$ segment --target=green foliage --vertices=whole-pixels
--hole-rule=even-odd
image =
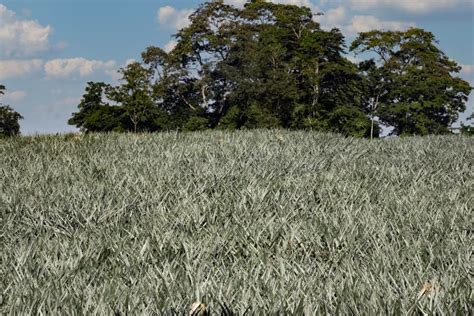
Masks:
[[[206,118],[194,116],[188,120],[184,126],[183,130],[186,131],[200,131],[204,130],[208,128],[208,119]]]
[[[473,136],[474,136],[474,126],[470,125],[462,125],[460,131],[462,135]]]
[[[218,124],[218,129],[229,130],[234,130],[238,129],[242,127],[244,122],[244,118],[242,113],[238,106],[233,106],[229,108],[225,114],[220,120]]]
[[[88,82],[85,92],[78,107],[80,112],[73,113],[71,118],[69,119],[68,124],[75,126],[86,132],[105,132],[113,130],[117,127],[121,127],[120,123],[120,117],[123,115],[123,111],[118,111],[110,107],[109,104],[103,102],[104,95],[109,87],[110,86],[102,82]],[[116,112],[117,115],[112,114]]]
[[[172,314],[173,310],[187,315],[192,302],[200,301],[217,315],[224,304],[239,316],[249,309],[251,314],[411,315],[469,315],[472,308],[472,195],[474,189],[474,138],[459,136],[416,137],[370,141],[309,132],[267,131],[231,132],[168,133],[129,135],[124,134],[23,137],[0,143],[0,162],[2,178],[0,182],[1,251],[0,280],[1,296],[0,315],[57,314]],[[438,286],[419,295],[427,280]]]
[[[266,109],[262,106],[257,103],[253,103],[249,108],[246,115],[247,119],[244,125],[247,128],[253,129],[258,128],[267,128],[269,129],[281,127],[280,121],[270,110]]]
[[[151,70],[144,68],[139,62],[133,62],[121,70],[123,84],[115,88],[111,88],[108,94],[109,98],[122,106],[126,116],[132,124],[132,132],[149,132],[155,130],[154,122],[159,109],[155,107],[152,97],[152,90],[150,78],[151,74]]]
[[[453,76],[461,70],[457,63],[449,59],[435,44],[435,39],[432,33],[416,28],[412,28],[405,32],[390,32],[374,31],[360,34],[358,38],[352,43],[351,50],[358,52],[372,52],[377,54],[380,59],[378,66],[374,62],[362,64],[360,68],[366,74],[368,87],[367,94],[370,111],[377,114],[384,124],[394,127],[393,134],[398,135],[420,135],[449,133],[449,129],[453,123],[457,121],[460,112],[466,111],[465,104],[472,89],[468,82]]]
[[[141,55],[143,61],[133,63],[120,70],[122,77],[121,84],[115,87],[99,86],[100,93],[90,92],[93,104],[105,106],[103,99],[111,100],[124,112],[123,117],[108,116],[102,119],[111,121],[104,124],[108,129],[115,123],[118,129],[136,132],[172,130],[263,128],[313,129],[359,137],[378,137],[381,125],[393,127],[394,135],[412,135],[445,134],[463,111],[471,88],[467,82],[454,76],[461,68],[436,47],[434,35],[417,27],[404,32],[386,32],[376,30],[359,34],[349,49],[357,53],[375,53],[379,60],[366,60],[356,66],[345,57],[344,37],[339,29],[323,30],[313,18],[313,12],[308,8],[292,5],[277,4],[265,1],[250,1],[242,8],[237,8],[220,1],[208,1],[200,6],[190,17],[190,24],[177,32],[175,48],[169,52],[151,45]],[[81,104],[71,123],[88,131],[101,131],[82,126],[85,117],[100,113]]]
[[[0,105],[0,137],[6,137],[15,136],[20,134],[20,129],[19,120],[24,118],[17,112],[13,110],[10,106],[6,105]]]
[[[0,137],[8,137],[15,136],[20,134],[20,127],[19,120],[23,119],[20,113],[17,112],[8,105],[2,105],[0,102]],[[4,95],[6,88],[4,85],[0,85],[0,95]]]
[[[353,108],[347,107],[340,107],[333,111],[330,116],[329,121],[329,127],[333,129],[334,131],[342,134],[347,136],[360,137],[369,137],[370,135],[371,122],[364,113]],[[375,128],[373,135],[374,137],[378,137],[380,132],[378,127]]]
[[[361,89],[361,78],[356,67],[343,57],[344,39],[339,30],[324,31],[313,19],[313,13],[308,8],[257,1],[250,2],[241,10],[220,1],[211,1],[203,4],[190,16],[191,23],[176,34],[177,46],[168,53],[157,47],[148,47],[142,54],[142,63],[133,63],[122,70],[123,77],[121,86],[107,88],[107,97],[123,108],[132,126],[131,131],[150,131],[171,129],[182,130],[209,128],[229,129],[250,128],[306,128],[312,124],[319,125],[321,130],[346,133],[350,126],[330,125],[334,111],[343,107],[358,117],[363,115]],[[359,135],[361,131],[355,130],[350,135]]]
[[[472,125],[467,125],[461,124],[461,128],[460,130],[461,134],[469,136],[474,136],[474,126]],[[474,112],[467,120],[469,121],[474,120]]]

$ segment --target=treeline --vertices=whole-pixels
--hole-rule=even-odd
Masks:
[[[374,31],[360,34],[348,49],[356,54],[363,53],[371,58],[356,64],[347,59],[344,38],[339,29],[323,30],[313,18],[310,8],[270,3],[262,0],[251,0],[241,9],[216,1],[203,3],[190,17],[191,23],[176,34],[176,47],[169,53],[157,47],[149,47],[142,54],[141,62],[132,63],[120,70],[122,77],[120,86],[113,86],[100,82],[89,82],[77,113],[68,122],[88,132],[127,131],[136,132],[174,130],[192,131],[210,129],[273,128],[310,129],[359,137],[378,137],[382,126],[391,127],[394,135],[420,135],[449,133],[452,125],[466,108],[466,102],[472,88],[469,83],[456,76],[462,68],[438,48],[433,34],[417,27],[404,32]]]

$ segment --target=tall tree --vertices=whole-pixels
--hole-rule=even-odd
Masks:
[[[180,31],[177,36],[178,44],[170,55],[180,62],[186,76],[182,77],[181,82],[188,82],[189,90],[194,91],[194,104],[205,110],[211,125],[221,128],[259,127],[314,128],[327,131],[339,131],[353,135],[366,135],[369,124],[361,110],[361,90],[357,88],[361,80],[356,68],[342,56],[344,38],[338,30],[323,31],[313,19],[313,14],[309,8],[271,3],[264,1],[250,1],[242,11],[226,5],[221,0],[203,4],[192,16],[190,26]],[[341,115],[357,112],[364,124],[358,124],[356,130],[348,127]]]
[[[202,4],[190,17],[191,23],[188,27],[181,29],[176,36],[178,43],[171,53],[171,59],[181,67],[180,82],[185,84],[186,88],[181,85],[181,90],[186,91],[188,98],[182,98],[187,106],[191,108],[195,116],[201,116],[205,114],[209,119],[210,126],[215,126],[219,119],[226,110],[228,103],[228,97],[235,87],[233,82],[226,72],[225,67],[236,38],[236,31],[241,23],[240,19],[239,10],[220,1],[213,1]]]
[[[99,132],[122,131],[126,129],[126,123],[124,118],[125,112],[121,107],[111,106],[104,101],[106,98],[108,92],[111,88],[110,85],[100,82],[88,82],[85,92],[79,105],[78,104],[79,111],[72,114],[72,115],[67,124],[74,125],[85,132]]]
[[[155,120],[158,130],[172,130],[181,129],[191,117],[201,114],[205,110],[199,107],[199,92],[194,88],[196,79],[189,76],[187,69],[183,67],[174,54],[169,54],[157,47],[150,46],[142,54],[143,63],[148,69],[150,73],[151,86],[152,92],[151,96],[158,112],[158,116]]]
[[[389,75],[384,67],[377,67],[376,62],[372,59],[359,63],[359,70],[362,76],[365,80],[364,81],[363,89],[364,89],[362,101],[364,110],[368,112],[371,122],[370,135],[370,139],[372,139],[379,134],[380,128],[376,121],[380,104],[382,103],[386,96],[389,82]]]
[[[262,0],[249,0],[242,9],[225,4],[223,0],[213,0],[203,4],[190,16],[190,24],[176,33],[177,46],[168,53],[157,47],[148,47],[142,54],[142,62],[130,64],[121,71],[123,77],[118,87],[101,87],[100,97],[96,96],[97,108],[80,110],[95,123],[101,114],[121,129],[135,131],[155,131],[171,129],[196,130],[207,128],[233,129],[246,128],[309,128],[321,131],[331,131],[359,137],[378,137],[380,123],[393,126],[396,135],[438,133],[445,133],[463,109],[471,88],[465,81],[452,76],[461,69],[439,50],[431,33],[418,29],[412,29],[406,32],[386,32],[376,31],[360,34],[350,48],[359,53],[371,51],[378,56],[378,60],[368,60],[356,66],[345,57],[344,37],[338,29],[323,30],[313,18],[314,14],[309,8],[274,3]],[[116,107],[103,103],[103,95],[115,102]],[[82,122],[80,116],[70,122]],[[99,130],[112,128],[96,125]]]
[[[14,110],[8,105],[2,105],[0,102],[0,137],[6,136],[6,137],[18,135],[20,134],[20,127],[19,120],[24,119],[19,113]],[[4,85],[0,85],[0,95],[4,95],[6,88]]]
[[[150,70],[145,68],[139,62],[135,62],[128,65],[119,71],[122,75],[122,84],[117,87],[111,88],[107,96],[112,100],[122,105],[125,114],[133,126],[133,132],[144,131],[154,131],[154,119],[156,115],[156,108],[154,105],[152,98],[152,90],[150,78],[151,74]]]
[[[351,46],[351,50],[358,53],[367,52],[375,53],[378,57],[376,65],[372,64],[367,74],[370,78],[370,102],[383,123],[393,127],[392,134],[401,135],[420,135],[449,133],[449,127],[459,118],[459,113],[465,110],[465,104],[472,88],[467,82],[452,75],[460,72],[461,67],[457,63],[449,59],[436,45],[435,36],[431,33],[415,27],[405,32],[388,32],[376,31],[361,33]]]
[[[0,136],[15,136],[20,134],[20,127],[19,120],[24,118],[17,112],[13,110],[10,106],[6,105],[0,105]]]

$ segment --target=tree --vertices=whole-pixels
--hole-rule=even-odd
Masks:
[[[182,66],[175,54],[169,54],[157,47],[150,46],[142,54],[143,63],[148,69],[151,75],[150,80],[152,92],[151,96],[158,112],[155,121],[158,130],[172,130],[183,129],[187,122],[194,117],[202,114],[205,110],[199,107],[198,92],[195,88],[196,79],[189,76],[187,69]]]
[[[359,71],[364,79],[364,83],[363,87],[364,91],[363,96],[363,107],[369,115],[371,121],[370,134],[370,139],[372,139],[376,136],[378,136],[380,128],[376,122],[379,106],[383,101],[387,93],[388,83],[387,79],[388,75],[383,67],[378,67],[373,59],[364,61],[359,64]]]
[[[460,133],[464,135],[474,136],[474,126],[470,125],[465,125],[461,123],[461,126]],[[470,117],[467,118],[467,122],[468,121],[474,120],[474,113],[472,113]]]
[[[13,110],[10,106],[6,105],[0,105],[0,136],[15,136],[20,134],[20,129],[19,120],[24,118],[17,112]]]
[[[360,135],[360,131],[349,129],[335,117],[343,112],[359,113],[358,118],[364,118],[360,85],[362,80],[353,64],[342,56],[344,39],[339,30],[324,31],[313,19],[313,14],[309,8],[271,3],[264,1],[249,1],[241,11],[220,1],[204,3],[191,17],[191,24],[177,33],[177,47],[162,59],[174,60],[176,67],[181,69],[176,81],[171,81],[174,86],[178,81],[187,88],[188,96],[185,103],[190,107],[194,115],[208,117],[210,127],[239,129],[243,127],[252,128],[282,127],[287,128],[312,128],[324,131],[340,131],[350,135]],[[169,80],[165,75],[161,83]],[[369,126],[367,118],[365,126]]]
[[[117,87],[111,88],[108,94],[109,99],[121,104],[126,116],[133,126],[133,132],[144,131],[155,132],[154,120],[156,116],[157,112],[152,99],[152,90],[150,78],[151,74],[150,70],[145,68],[139,62],[134,62],[119,71],[122,73],[122,79],[123,84]]]
[[[457,63],[449,59],[436,45],[435,36],[431,33],[415,27],[405,32],[388,32],[376,31],[361,33],[351,46],[351,50],[358,53],[371,52],[376,54],[379,60],[368,67],[362,67],[368,77],[369,89],[369,103],[373,115],[377,114],[382,122],[394,128],[392,134],[401,135],[420,135],[449,133],[449,127],[459,118],[459,113],[465,110],[465,104],[472,89],[468,83],[460,78],[452,75],[460,72],[461,68]]]
[[[379,58],[364,61],[357,66],[345,57],[344,37],[338,29],[324,30],[313,20],[314,15],[310,8],[274,3],[262,0],[249,0],[242,9],[225,4],[223,0],[214,0],[202,4],[190,17],[190,24],[177,32],[175,36],[177,44],[169,53],[155,46],[148,47],[142,54],[142,62],[133,63],[121,69],[122,79],[118,87],[96,86],[96,92],[90,90],[90,101],[84,101],[71,121],[85,127],[86,121],[90,130],[116,130],[141,131],[182,130],[258,128],[305,128],[359,137],[378,137],[381,124],[394,127],[394,135],[439,133],[446,133],[463,109],[471,88],[468,83],[454,76],[461,68],[436,47],[433,34],[419,29],[412,29],[406,32],[388,32],[376,31],[363,33],[352,43],[351,50],[357,53],[371,52]],[[115,102],[114,106],[104,103],[105,98]]]
[[[187,27],[180,30],[176,36],[178,43],[175,48],[170,54],[170,59],[175,67],[179,68],[179,95],[183,105],[188,108],[190,119],[195,116],[208,118],[208,126],[215,127],[228,108],[228,100],[230,93],[234,90],[235,85],[228,73],[226,67],[232,47],[234,47],[236,38],[236,31],[241,23],[239,10],[220,1],[205,2],[190,16],[191,24]]]
[[[122,131],[126,130],[126,123],[124,118],[125,114],[122,108],[115,106],[111,106],[107,103],[103,101],[111,87],[109,85],[102,82],[88,82],[85,92],[79,105],[78,104],[79,112],[73,113],[71,118],[69,119],[68,124],[76,126],[85,132],[99,132]]]
[[[20,134],[20,127],[19,120],[24,119],[19,113],[15,111],[8,105],[2,105],[0,102],[0,137],[7,136],[5,137],[15,136]],[[0,85],[0,95],[4,95],[6,89],[4,85]]]

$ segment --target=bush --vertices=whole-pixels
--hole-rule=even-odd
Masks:
[[[191,117],[186,123],[183,128],[184,131],[199,131],[206,130],[208,127],[208,119],[202,117],[198,117],[194,116],[195,117]]]
[[[0,137],[6,137],[15,136],[20,134],[20,127],[19,120],[24,119],[18,112],[14,111],[11,107],[7,105],[2,105],[4,106],[0,106]]]

